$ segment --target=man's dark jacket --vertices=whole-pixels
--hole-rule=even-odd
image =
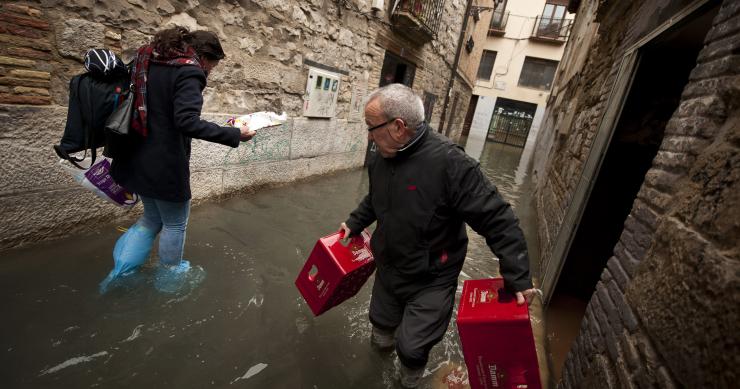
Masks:
[[[206,84],[206,75],[199,67],[191,66],[175,67],[151,64],[149,70],[147,84],[148,135],[144,138],[137,135],[130,135],[132,139],[122,152],[116,154],[111,170],[111,175],[117,182],[128,190],[144,196],[167,201],[181,202],[191,199],[190,180],[190,165],[191,139],[196,138],[235,147],[239,146],[240,132],[239,128],[222,127],[200,119],[203,102],[202,92]]]
[[[532,287],[526,243],[517,219],[508,203],[502,199],[497,190],[483,175],[477,162],[465,154],[462,148],[434,132],[425,124],[418,130],[423,132],[416,142],[392,158],[383,158],[377,155],[371,159],[368,169],[370,185],[369,193],[352,213],[346,223],[354,235],[377,220],[377,226],[370,242],[378,269],[377,278],[387,287],[401,294],[413,292],[423,286],[446,285],[456,282],[466,255],[468,241],[465,223],[485,238],[488,245],[500,260],[500,270],[508,290],[521,291]]]

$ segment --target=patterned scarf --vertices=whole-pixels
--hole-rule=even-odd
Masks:
[[[150,63],[158,64],[177,67],[182,66],[196,66],[203,68],[193,48],[188,46],[185,51],[177,50],[170,50],[165,53],[157,53],[151,45],[145,45],[137,50],[137,55],[131,75],[131,83],[134,88],[134,99],[133,104],[134,111],[131,126],[136,132],[145,137],[148,135],[147,120],[147,83],[148,71]]]

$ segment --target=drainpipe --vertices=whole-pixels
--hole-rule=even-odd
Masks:
[[[472,6],[473,0],[468,0],[465,11],[461,30],[458,41],[457,48],[447,89],[443,106],[443,110],[441,115],[439,129],[440,134],[444,130],[445,132],[445,136],[449,136],[450,129],[444,129],[444,123],[445,123],[447,110],[449,102],[449,98],[452,90],[458,67],[462,48],[468,22],[468,18]]]

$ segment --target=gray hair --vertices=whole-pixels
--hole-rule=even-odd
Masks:
[[[415,130],[424,121],[425,117],[424,107],[421,98],[410,88],[403,84],[395,83],[377,89],[370,94],[367,101],[368,104],[372,101],[377,99],[381,110],[387,118],[385,119],[399,118],[403,120],[408,128]]]

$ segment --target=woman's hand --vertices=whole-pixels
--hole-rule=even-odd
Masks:
[[[256,131],[252,130],[249,129],[248,126],[242,126],[240,129],[240,140],[244,142],[249,140],[253,138],[256,134]]]

